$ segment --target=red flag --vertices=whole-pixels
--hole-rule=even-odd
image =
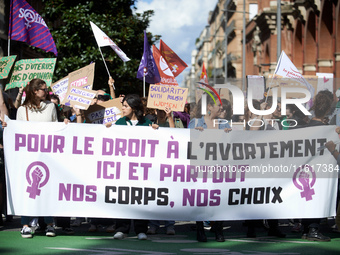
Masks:
[[[204,82],[202,83],[208,84],[208,79],[207,74],[204,63],[203,61],[202,71],[200,77],[200,82]]]
[[[178,86],[178,84],[166,61],[165,60],[158,49],[153,45],[153,56],[160,75],[161,76],[161,80],[160,83],[156,83],[158,84],[163,85],[171,85]]]
[[[171,69],[172,74],[173,72],[174,77],[177,77],[187,66],[187,65],[176,53],[172,51],[172,49],[165,44],[161,39],[160,42],[160,51],[162,55],[165,59],[168,65]]]

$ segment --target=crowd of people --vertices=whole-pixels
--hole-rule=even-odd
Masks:
[[[276,108],[272,114],[262,116],[252,113],[246,105],[245,114],[241,116],[233,115],[230,101],[222,98],[222,103],[207,96],[206,114],[202,114],[201,101],[194,105],[186,104],[183,112],[173,112],[168,106],[163,110],[146,108],[147,98],[141,98],[136,94],[120,95],[122,106],[122,113],[123,117],[117,120],[113,125],[146,126],[153,128],[185,128],[196,129],[204,133],[204,129],[220,129],[226,132],[232,132],[232,127],[228,124],[243,121],[247,124],[244,130],[283,130],[326,125],[339,123],[335,109],[335,101],[332,93],[326,90],[320,92],[315,96],[312,109],[313,114],[312,118],[306,116],[294,105],[287,105],[286,114],[281,115],[281,106],[278,101]],[[60,103],[59,96],[51,94],[44,81],[39,79],[32,79],[25,88],[21,87],[14,103],[5,92],[0,93],[0,115],[2,122],[2,128],[6,128],[6,122],[3,122],[5,114],[11,118],[24,121],[65,122],[86,123],[86,112],[74,107],[67,110]],[[24,238],[31,238],[38,227],[46,230],[46,236],[52,237],[56,235],[55,226],[61,227],[66,234],[74,234],[72,227],[79,226],[84,219],[78,218],[71,224],[71,217],[43,217],[43,219],[32,218],[27,216],[21,216],[22,229],[20,235]],[[89,231],[98,231],[98,225],[107,225],[106,231],[114,234],[114,239],[122,239],[128,235],[132,220],[128,219],[107,219],[91,218]],[[302,232],[302,238],[311,241],[330,241],[329,237],[323,235],[319,230],[320,219],[294,219],[295,224],[293,231]],[[148,220],[138,220],[134,219],[134,229],[139,240],[147,240],[147,234],[156,234],[161,225],[161,221],[152,219]],[[210,222],[196,222],[197,240],[201,242],[207,242],[204,225],[209,225],[215,234],[216,241],[225,242],[223,231],[223,221]],[[11,215],[6,215],[5,173],[3,147],[1,131],[0,142],[0,212],[5,214],[7,220],[11,220]],[[95,104],[112,99],[116,97],[113,87],[114,81],[111,77],[108,82],[110,93],[100,90],[91,104]],[[274,102],[270,96],[261,100],[253,100],[253,107],[258,110],[270,110]],[[278,220],[272,219],[268,221],[268,235],[284,238],[285,236],[278,227]],[[248,220],[245,222],[248,227],[247,237],[256,237],[255,229],[260,223],[256,220]],[[340,165],[340,154],[334,142],[330,141],[325,145]],[[175,235],[175,222],[169,218],[164,224],[168,235]],[[336,221],[340,230],[340,207],[338,207]],[[25,98],[22,103],[22,96],[25,91]],[[113,123],[109,123],[105,125],[110,128]],[[340,126],[335,131],[340,134]],[[3,224],[2,217],[0,217],[0,224]]]

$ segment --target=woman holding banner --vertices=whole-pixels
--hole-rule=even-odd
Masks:
[[[333,101],[333,94],[327,90],[323,90],[318,92],[313,101],[313,105],[312,109],[314,110],[314,116],[305,127],[310,127],[328,125],[328,124],[325,120],[325,118],[330,111]],[[331,238],[323,235],[319,230],[319,227],[321,219],[317,218],[309,218],[307,219],[302,219],[302,223],[304,227],[303,232],[302,239],[305,239],[309,241],[319,241],[326,242],[331,241]],[[301,175],[301,178],[304,178],[307,183],[308,181],[308,175],[304,176]],[[332,155],[337,155],[335,148],[332,148]],[[330,147],[329,143],[327,147]]]
[[[122,103],[122,111],[123,117],[117,120],[115,124],[117,125],[140,126],[151,126],[155,127],[150,120],[144,117],[144,108],[141,100],[139,96],[135,94],[131,94],[124,97]],[[116,239],[123,239],[129,232],[131,223],[131,219],[116,219],[116,232],[113,238]],[[134,229],[136,233],[139,240],[146,240],[147,238],[146,233],[148,229],[148,220],[139,220],[134,219]],[[111,126],[111,123],[107,123],[106,126],[109,127]]]
[[[29,83],[25,88],[26,96],[24,103],[18,108],[17,115],[17,120],[30,121],[55,122],[58,122],[57,114],[56,109],[54,103],[47,100],[48,90],[46,82],[40,79],[32,79]],[[21,230],[21,236],[24,238],[31,238],[34,233],[33,229],[29,227],[30,217],[26,216],[21,216],[21,222],[23,226]],[[46,230],[46,236],[53,237],[56,235],[55,230],[53,226],[53,217],[44,217],[44,220],[47,225]]]
[[[216,105],[212,97],[207,97],[207,115],[202,115],[201,106],[201,100],[197,103],[196,114],[198,118],[194,118],[190,121],[189,126],[190,129],[196,129],[202,131],[205,129],[224,129],[227,133],[231,130],[228,123],[224,123],[222,124],[218,122],[216,126],[215,121],[219,119],[219,115],[223,112],[223,106],[216,99]],[[218,242],[224,242],[225,240],[223,233],[223,221],[215,221],[212,226],[211,230],[214,230],[217,243]],[[197,240],[200,242],[207,242],[207,237],[206,237],[204,228],[203,221],[196,221],[197,233]]]

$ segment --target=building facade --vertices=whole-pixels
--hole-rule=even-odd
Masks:
[[[274,73],[277,62],[277,47],[278,43],[277,36],[277,1],[263,0],[218,0],[214,10],[210,11],[206,27],[202,28],[202,32],[196,42],[196,52],[195,63],[192,67],[191,73],[195,73],[195,81],[199,80],[203,62],[207,69],[210,83],[219,84],[229,80],[244,78],[243,75],[266,75]],[[293,0],[289,1],[281,1],[281,48],[288,56],[303,75],[314,75],[318,73],[333,73],[335,78],[340,77],[340,20],[339,15],[340,1],[334,0]],[[243,57],[243,29],[245,25],[245,52]],[[243,18],[243,5],[245,1],[245,24]],[[340,87],[334,78],[334,90]],[[225,45],[226,36],[229,44]],[[189,83],[189,79],[185,79],[187,85]],[[227,66],[225,60],[227,55]]]

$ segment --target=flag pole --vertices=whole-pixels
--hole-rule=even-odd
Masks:
[[[10,56],[10,38],[8,38],[8,56]]]
[[[143,83],[143,97],[145,97],[145,78],[147,70],[147,69],[145,66],[144,68]]]
[[[278,59],[277,60],[277,65],[273,75],[270,80],[269,83],[269,87],[267,93],[267,95],[265,99],[265,102],[267,102],[268,95],[270,90],[271,90],[273,81],[275,77],[277,68],[279,64],[280,60],[282,56],[282,51]]]
[[[110,79],[111,75],[110,74],[107,66],[104,58],[101,50],[99,46],[99,50],[100,52],[105,66],[108,74]],[[114,83],[113,85],[114,90],[115,88]]]
[[[12,24],[12,8],[13,4],[12,0],[10,2],[10,13],[9,22],[9,26],[8,41],[8,56],[10,56],[10,40],[11,36]]]

